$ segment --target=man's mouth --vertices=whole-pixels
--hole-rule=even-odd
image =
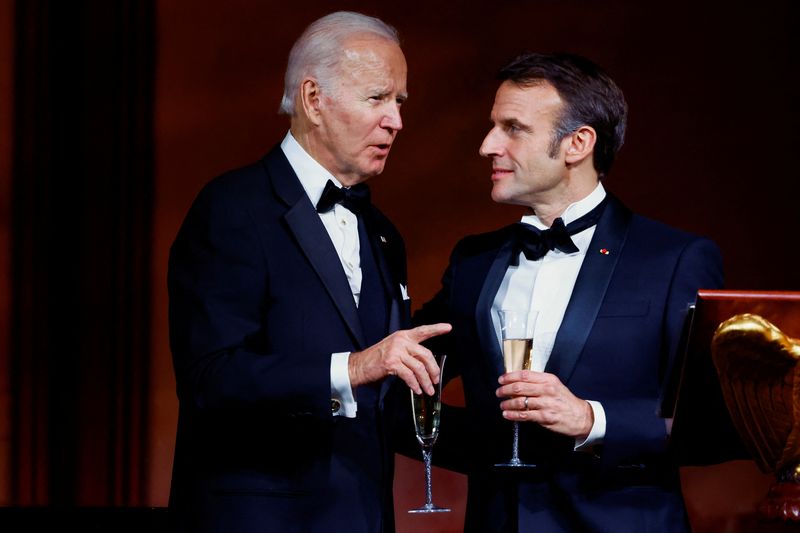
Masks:
[[[491,180],[496,181],[502,179],[512,174],[514,172],[509,169],[498,167],[492,167]]]
[[[372,145],[378,152],[381,155],[388,155],[389,151],[390,151],[391,145],[390,143],[383,143],[379,144],[376,144]]]

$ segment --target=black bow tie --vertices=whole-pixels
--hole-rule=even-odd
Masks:
[[[316,206],[317,212],[322,213],[326,212],[332,209],[336,204],[340,204],[354,213],[357,214],[361,213],[370,203],[370,192],[368,186],[362,183],[353,186],[349,188],[338,187],[329,179],[325,186],[322,194]]]
[[[514,229],[513,246],[510,264],[517,267],[519,261],[519,253],[522,252],[528,260],[537,260],[543,257],[548,251],[557,249],[566,253],[573,253],[579,250],[572,240],[571,236],[597,224],[606,204],[606,198],[591,211],[566,226],[560,217],[555,220],[549,229],[541,230],[526,223],[517,223]]]

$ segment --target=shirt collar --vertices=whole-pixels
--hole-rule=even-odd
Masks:
[[[331,180],[336,186],[341,188],[342,184],[328,171],[321,165],[300,145],[289,131],[281,143],[281,148],[288,161],[313,205],[317,204],[322,194],[324,188],[328,180]]]
[[[599,204],[606,197],[606,192],[602,184],[599,181],[594,190],[588,195],[579,201],[569,204],[560,216],[566,225],[586,214]],[[535,215],[526,215],[522,217],[521,222],[529,224],[541,229],[549,228]]]

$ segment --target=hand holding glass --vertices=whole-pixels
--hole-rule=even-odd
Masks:
[[[538,311],[502,310],[500,313],[504,363],[505,371],[509,372],[521,370],[530,370],[532,365],[533,333]],[[513,440],[512,459],[507,463],[496,464],[495,466],[512,467],[533,467],[537,465],[523,463],[519,458],[519,422],[513,421]]]
[[[431,461],[432,455],[432,448],[436,441],[438,436],[441,412],[441,395],[446,354],[436,360],[440,369],[440,376],[439,383],[434,386],[435,391],[434,395],[430,396],[424,393],[418,395],[411,391],[412,409],[417,440],[421,444],[425,469],[426,500],[423,506],[407,511],[411,513],[421,513],[450,512],[448,508],[441,508],[432,503]]]

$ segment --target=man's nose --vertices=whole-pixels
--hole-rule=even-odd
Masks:
[[[496,133],[496,129],[494,128],[488,132],[481,145],[479,149],[479,154],[484,157],[489,157],[499,155],[500,151],[500,144],[497,138]]]
[[[402,129],[403,125],[400,110],[400,106],[396,104],[391,104],[388,108],[382,120],[380,126],[383,128],[398,131]]]

